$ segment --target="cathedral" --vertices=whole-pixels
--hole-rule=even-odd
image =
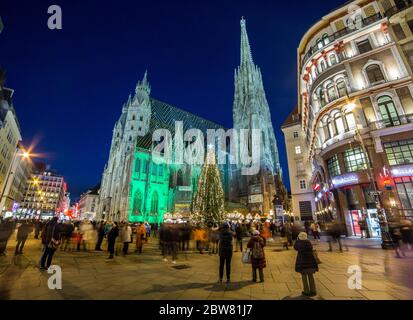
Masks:
[[[143,79],[139,81],[134,92],[123,106],[121,116],[114,126],[109,158],[103,173],[101,185],[98,218],[116,221],[147,221],[151,223],[162,222],[165,213],[176,213],[189,214],[192,198],[196,191],[202,164],[188,164],[177,161],[170,163],[160,163],[158,154],[154,153],[154,134],[159,129],[166,129],[174,136],[191,129],[196,129],[207,138],[207,130],[228,130],[222,126],[181,109],[159,101],[151,97],[151,88],[146,71]],[[241,22],[241,62],[235,73],[235,91],[233,109],[234,130],[260,130],[260,153],[259,172],[253,175],[244,175],[241,164],[231,164],[230,146],[226,146],[224,158],[228,161],[219,164],[226,202],[236,208],[249,212],[268,214],[273,207],[272,202],[276,191],[274,180],[277,175],[281,175],[277,146],[260,70],[253,61],[244,18]],[[252,152],[251,136],[247,147]],[[202,144],[206,149],[209,142],[205,140]],[[176,147],[176,140],[172,143]]]

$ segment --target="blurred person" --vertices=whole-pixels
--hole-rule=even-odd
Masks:
[[[15,250],[15,255],[22,254],[23,254],[23,250],[24,246],[29,234],[33,231],[33,228],[31,224],[27,221],[23,221],[23,223],[18,227],[16,239],[17,243]]]
[[[281,233],[282,237],[285,237],[287,241],[286,249],[288,250],[288,246],[292,246],[293,245],[292,230],[292,226],[290,222],[286,221],[283,226],[281,230]]]
[[[209,254],[217,254],[218,252],[219,233],[219,227],[217,226],[212,226],[208,234],[209,244]]]
[[[95,247],[95,251],[102,251],[101,247],[103,240],[105,236],[105,223],[102,219],[97,229],[97,242]]]
[[[43,225],[42,221],[40,219],[38,220],[34,223],[34,239],[39,239],[39,235],[42,229]]]
[[[128,253],[129,243],[131,243],[132,237],[132,230],[131,226],[127,223],[125,223],[121,230],[120,237],[121,237],[121,241],[123,244],[123,254],[125,257]]]
[[[56,250],[60,244],[60,233],[58,219],[57,217],[53,217],[45,226],[44,230],[42,233],[42,242],[44,246],[44,251],[40,261],[40,270],[46,270],[50,267],[54,254]]]
[[[207,234],[205,230],[199,226],[197,226],[194,231],[194,239],[196,243],[196,247],[200,254],[203,254],[204,247],[207,240]]]
[[[241,253],[243,250],[243,231],[242,227],[240,223],[238,223],[235,229],[236,237],[236,243],[235,252],[237,252],[239,246]]]
[[[411,220],[406,219],[402,219],[400,222],[400,230],[402,238],[402,242],[408,247],[409,247],[411,251],[413,248],[413,225]]]
[[[108,247],[109,255],[108,259],[114,259],[115,247],[116,240],[119,235],[119,230],[118,223],[116,222],[114,222],[110,229],[110,230],[107,235],[108,241]]]
[[[88,251],[90,249],[90,245],[89,245],[93,240],[93,227],[89,220],[88,222],[86,220],[82,222],[80,226],[80,231],[82,235],[82,242],[81,240],[82,246],[84,251]]]
[[[314,273],[318,271],[318,265],[316,260],[314,256],[313,247],[310,241],[308,240],[307,233],[301,232],[299,235],[297,240],[294,245],[294,249],[298,252],[295,267],[295,271],[301,274],[302,278],[303,285],[304,291],[301,293],[306,296],[316,296],[316,289],[314,277]]]
[[[72,234],[75,228],[73,223],[69,221],[63,225],[63,229],[61,235],[62,242],[61,246],[61,250],[64,251],[66,251],[70,243],[72,238]]]
[[[251,254],[252,276],[253,280],[251,281],[256,282],[257,280],[257,269],[259,272],[260,282],[264,282],[264,274],[263,270],[266,266],[266,261],[264,249],[266,242],[265,238],[261,237],[259,231],[255,229],[252,236],[247,245],[247,248],[250,250]]]
[[[341,237],[343,232],[342,228],[342,224],[336,221],[327,224],[327,228],[326,230],[329,237],[328,241],[329,249],[328,251],[332,252],[333,248],[332,249],[332,244],[333,242],[338,243],[340,252],[343,252],[343,246],[342,239]]]
[[[319,241],[321,240],[320,233],[321,235],[321,228],[318,222],[312,222],[312,225],[311,223],[310,227],[314,240]]]
[[[10,219],[6,219],[1,223],[0,224],[0,256],[2,256],[6,254],[7,243],[9,239],[13,232],[13,223]]]
[[[146,236],[145,241],[147,242],[150,237],[151,231],[151,227],[149,223],[147,222],[145,222]]]
[[[233,244],[232,240],[234,233],[230,229],[229,223],[225,223],[223,226],[221,231],[219,235],[219,256],[220,260],[219,267],[219,283],[222,283],[223,279],[224,271],[224,266],[225,264],[227,283],[231,282],[230,281],[231,273],[231,261],[233,253]]]
[[[158,231],[159,227],[158,222],[155,222],[152,227],[151,229],[152,233],[152,236],[155,238],[157,238]]]
[[[308,236],[310,233],[311,227],[310,229],[311,223],[311,222],[307,220],[304,222],[305,233],[306,232]]]
[[[396,220],[392,220],[388,222],[389,229],[389,233],[393,243],[393,248],[396,254],[396,258],[401,258],[401,256],[405,257],[406,255],[403,249],[402,242],[402,235],[400,226],[400,222]]]
[[[139,254],[143,253],[142,252],[143,246],[146,240],[147,233],[146,230],[145,226],[143,223],[139,223],[136,232],[136,249]]]

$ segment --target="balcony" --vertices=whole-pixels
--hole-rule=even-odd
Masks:
[[[325,48],[326,46],[330,45],[335,41],[343,37],[359,30],[355,27],[350,28],[346,27],[342,29],[327,37],[324,37],[321,42],[317,43],[315,46],[311,47],[305,55],[302,60],[302,65],[304,65],[311,56]],[[361,22],[361,27],[363,28],[381,20],[383,17],[380,12],[367,18],[363,18]],[[406,0],[410,2],[412,0]]]
[[[385,16],[389,18],[390,18],[398,13],[403,11],[413,6],[413,0],[401,0],[397,1],[397,6],[392,7],[385,12]]]
[[[405,114],[407,115],[403,115],[396,117],[380,120],[373,122],[369,123],[370,130],[373,131],[379,130],[387,128],[396,127],[407,124],[413,123],[413,114]]]

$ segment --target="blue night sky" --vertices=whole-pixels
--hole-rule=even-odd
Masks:
[[[35,152],[48,154],[46,161],[66,177],[72,198],[99,182],[109,151],[113,126],[121,112],[121,107],[147,68],[153,97],[194,113],[228,127],[232,127],[233,78],[234,70],[239,65],[240,30],[239,19],[245,16],[254,60],[261,70],[278,142],[281,163],[286,177],[288,172],[284,141],[280,126],[296,103],[296,49],[302,36],[311,25],[330,11],[343,4],[343,0],[282,1],[202,0],[155,0],[147,1],[127,0],[109,1],[87,0],[54,1],[36,0],[1,0],[0,13],[5,26],[0,38],[0,68],[7,70],[6,86],[15,89],[14,101],[25,145],[38,140]],[[47,25],[47,8],[53,4],[61,5],[63,13],[63,30],[48,30]]]

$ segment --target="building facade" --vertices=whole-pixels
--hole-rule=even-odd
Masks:
[[[307,182],[313,189],[316,203],[315,216],[322,221],[336,219],[346,223],[348,235],[360,235],[360,220],[366,219],[371,236],[380,237],[380,223],[393,216],[412,216],[413,190],[412,178],[413,174],[413,95],[410,42],[412,38],[411,2],[387,0],[381,1],[366,1],[358,0],[346,4],[321,19],[302,38],[298,50],[299,112],[301,116],[301,128],[304,135],[308,156],[313,166],[313,174]]]
[[[81,195],[78,205],[78,214],[81,220],[87,219],[88,220],[95,220],[99,202],[99,192],[100,186],[96,186]]]
[[[25,195],[21,209],[19,209],[17,213],[22,217],[26,217],[48,219],[56,215],[60,215],[64,213],[65,201],[65,196],[67,189],[66,183],[63,176],[60,175],[49,167],[45,167],[42,165],[36,165],[30,178],[27,183]]]
[[[10,189],[10,184],[13,178],[12,175],[12,165],[18,161],[18,152],[17,147],[22,138],[19,124],[17,118],[12,99],[14,91],[4,86],[5,82],[5,73],[0,70],[0,195],[1,199],[0,204],[1,212],[9,210],[12,202],[8,197],[7,199],[8,193],[6,189]]]
[[[316,209],[314,197],[314,188],[309,182],[313,171],[313,165],[309,158],[309,152],[306,141],[306,137],[302,128],[302,119],[297,106],[288,117],[282,126],[282,130],[284,134],[286,147],[289,173],[290,178],[291,200],[292,214],[302,220],[313,220],[313,215]],[[320,188],[317,185],[315,188]]]
[[[250,176],[241,174],[241,161],[239,162],[238,169],[233,186],[235,198],[239,198],[249,209],[252,212],[264,214],[270,212],[273,208],[273,203],[275,192],[275,184],[274,177],[278,175],[282,176],[278,153],[277,144],[272,124],[270,111],[265,92],[261,72],[257,65],[254,64],[247,32],[246,27],[246,22],[243,18],[241,21],[241,36],[240,65],[235,71],[234,79],[235,89],[233,108],[233,115],[234,129],[240,134],[241,130],[261,130],[261,138],[260,143],[253,146],[250,139],[249,146],[251,154],[255,152],[254,147],[260,147],[260,169],[259,173]]]

